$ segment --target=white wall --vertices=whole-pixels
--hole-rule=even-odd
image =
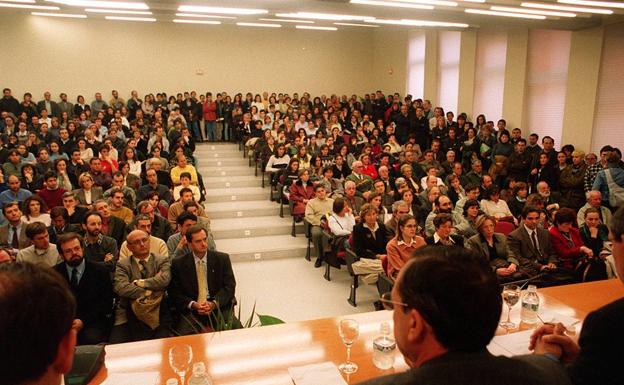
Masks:
[[[397,80],[405,77],[405,60],[401,61],[401,55],[405,55],[401,42],[382,48],[382,54],[387,57],[398,51],[397,76],[373,77],[374,32],[364,28],[354,28],[337,31],[307,31],[284,28],[280,30],[231,26],[183,25],[162,22],[148,23],[95,20],[54,19],[41,17],[3,14],[0,18],[0,34],[4,45],[0,68],[2,87],[11,87],[19,99],[25,90],[32,92],[35,100],[41,100],[43,91],[50,90],[55,99],[62,90],[74,101],[77,93],[84,93],[88,102],[92,99],[94,92],[101,91],[107,100],[112,89],[118,89],[123,97],[128,95],[131,89],[137,89],[140,93],[164,91],[170,93],[184,90],[237,92],[242,91],[260,92],[264,90],[288,92],[359,94],[382,88],[387,84],[392,87],[386,92],[404,91],[405,86],[397,89]],[[204,75],[196,75],[196,69],[203,69]]]

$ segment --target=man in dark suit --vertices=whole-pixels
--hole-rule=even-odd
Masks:
[[[66,208],[58,205],[50,210],[51,226],[48,227],[48,231],[50,243],[58,245],[57,240],[62,234],[69,233],[81,233],[82,229],[77,225],[71,224],[69,220],[69,216]]]
[[[485,349],[494,336],[499,322],[502,306],[499,283],[487,260],[473,251],[455,247],[425,247],[416,251],[414,256],[400,272],[389,299],[382,300],[385,306],[393,309],[394,333],[397,345],[410,369],[406,372],[390,375],[365,382],[366,385],[407,385],[426,384],[449,385],[453,384],[474,385],[570,384],[569,380],[560,365],[554,360],[545,356],[533,355],[514,357],[494,356]]]
[[[32,243],[25,234],[26,223],[23,222],[22,217],[22,211],[20,210],[18,202],[10,202],[3,205],[2,212],[8,223],[4,225],[0,226],[0,246],[8,246],[16,250],[25,248],[31,245]]]
[[[81,237],[75,233],[66,233],[59,236],[57,246],[59,253],[65,261],[53,267],[67,281],[76,300],[77,308],[75,317],[83,322],[83,328],[78,334],[78,344],[96,344],[107,341],[107,334],[109,330],[110,318],[112,312],[113,298],[113,289],[109,271],[103,264],[85,260]]]
[[[520,263],[520,268],[525,271],[530,276],[534,277],[539,275],[539,277],[532,280],[532,283],[540,287],[551,286],[560,284],[573,282],[573,275],[565,271],[558,268],[558,258],[551,244],[549,231],[539,226],[540,210],[534,206],[526,206],[521,213],[522,224],[508,235],[508,243],[512,254],[517,257]]]
[[[233,308],[236,283],[228,254],[208,250],[208,234],[202,225],[197,224],[187,229],[185,236],[191,252],[173,260],[171,270],[171,280],[168,292],[175,307],[182,316],[179,321],[177,329],[178,333],[185,335],[201,332],[206,327],[218,330],[232,327],[228,325],[220,324],[217,320],[221,318],[219,312],[228,320],[230,316],[234,328],[240,324],[233,314]]]
[[[435,216],[433,220],[435,231],[433,235],[425,238],[428,245],[439,246],[457,246],[464,247],[464,240],[462,236],[450,233],[453,231],[453,215],[446,213],[440,213]]]
[[[567,364],[566,369],[573,383],[577,385],[593,384],[608,385],[624,384],[624,372],[620,369],[621,361],[621,348],[624,344],[624,335],[620,327],[624,322],[624,297],[589,314],[584,321],[578,344],[564,334],[566,329],[561,324],[554,326],[543,326],[536,330],[531,339],[531,348],[535,348],[535,353],[550,353],[560,358],[563,363]],[[624,280],[624,208],[620,208],[614,215],[610,230],[610,237],[613,241],[612,250],[618,276],[620,280]]]
[[[37,110],[40,114],[43,109],[44,109],[48,112],[51,117],[55,117],[60,118],[61,116],[61,111],[57,103],[51,100],[51,94],[47,90],[44,94],[44,100],[39,101],[37,104]]]

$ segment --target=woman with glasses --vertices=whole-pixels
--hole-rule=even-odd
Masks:
[[[388,261],[387,273],[389,277],[396,278],[400,270],[410,258],[415,250],[426,245],[425,239],[417,235],[418,225],[413,215],[405,214],[399,218],[396,231],[396,236],[390,240],[386,246]]]

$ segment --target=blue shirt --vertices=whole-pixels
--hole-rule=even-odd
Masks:
[[[24,200],[32,195],[32,193],[25,189],[21,188],[15,193],[9,189],[0,193],[0,206],[3,206],[8,203],[17,201],[18,202],[23,202]]]
[[[72,273],[74,268],[77,269],[77,282],[79,283],[84,273],[85,268],[86,264],[84,258],[83,259],[79,266],[74,267],[69,265],[66,262],[66,267],[68,274],[68,278],[69,276],[71,281],[71,279]]]

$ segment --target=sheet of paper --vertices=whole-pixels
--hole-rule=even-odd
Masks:
[[[331,362],[323,362],[325,363],[314,364],[297,367],[293,367],[288,369],[290,376],[296,385],[317,385],[321,384],[326,385],[347,385],[347,384],[341,375],[336,365]]]
[[[528,354],[532,353],[528,348],[530,340],[530,337],[534,330],[530,329],[524,331],[512,333],[504,335],[495,336],[488,347],[488,349],[492,354],[510,356]]]
[[[135,385],[139,384],[148,385],[155,385],[160,383],[160,374],[157,372],[137,372],[133,373],[108,373],[106,380],[101,384],[104,385],[110,384],[121,385]],[[164,380],[162,383],[164,384]]]
[[[577,318],[576,318],[551,311],[545,310],[540,312],[539,316],[540,314],[541,319],[545,322],[561,323],[567,327],[572,327],[578,325],[581,321]]]

